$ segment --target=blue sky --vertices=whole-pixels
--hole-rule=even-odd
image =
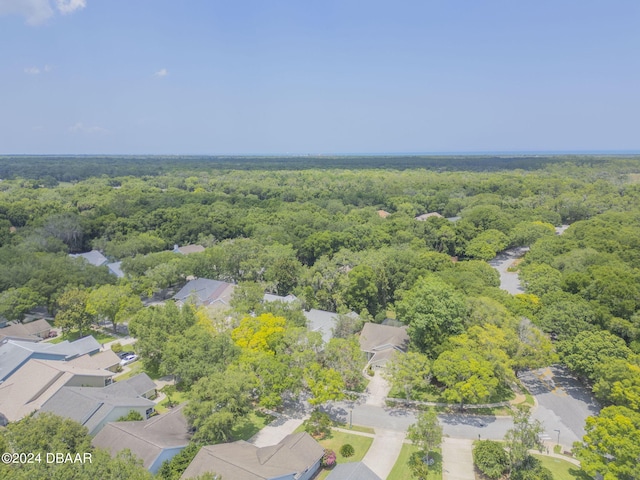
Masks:
[[[640,2],[636,0],[485,0],[358,1],[242,0],[0,0],[0,154],[246,154],[531,151],[640,151]]]

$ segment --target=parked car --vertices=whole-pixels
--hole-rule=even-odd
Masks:
[[[123,359],[128,356],[133,355],[134,355],[134,352],[130,351],[126,351],[128,352],[122,352],[118,353],[118,356],[122,359]]]
[[[120,365],[123,366],[127,365],[137,360],[138,358],[138,356],[134,354],[131,354],[126,356],[120,361]]]

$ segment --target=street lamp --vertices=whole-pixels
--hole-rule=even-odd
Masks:
[[[352,416],[353,410],[351,407],[350,411],[349,422],[349,429],[352,429]]]
[[[553,430],[558,433],[558,437],[557,441],[558,447],[560,444],[560,430],[558,429]]]

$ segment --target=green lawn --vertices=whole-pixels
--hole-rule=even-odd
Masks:
[[[176,391],[171,394],[171,400],[174,405],[179,405],[187,400],[186,392]],[[161,402],[157,404],[155,408],[158,413],[164,413],[169,410],[168,404],[170,399],[166,398],[161,401]]]
[[[360,435],[341,432],[332,430],[329,436],[319,441],[322,446],[332,450],[336,453],[337,463],[357,462],[362,460],[373,442],[373,438]],[[347,458],[341,456],[339,451],[342,445],[349,443],[354,447],[354,455]],[[330,470],[322,470],[315,478],[315,480],[321,480],[330,474]]]
[[[534,457],[540,460],[543,466],[549,469],[553,474],[555,480],[592,480],[592,478],[582,471],[578,467],[567,461],[543,455],[534,455]]]
[[[418,450],[416,446],[404,443],[397,460],[387,479],[388,480],[412,480],[416,477],[412,477],[408,464],[409,459],[412,453]],[[428,480],[442,480],[442,458],[439,448],[435,451],[430,453],[430,457],[435,459],[435,463],[430,468]]]
[[[252,411],[246,416],[240,422],[232,431],[232,433],[234,440],[247,440],[254,436],[259,431],[272,421],[275,418],[262,412]]]
[[[91,331],[90,334],[101,344],[103,344],[112,341],[117,340],[118,338],[100,331]],[[75,331],[77,332],[72,332],[66,335],[60,335],[48,341],[50,343],[56,344],[61,342],[67,340],[71,342],[80,338],[79,332]],[[88,336],[89,332],[84,332],[84,336]]]
[[[154,371],[144,369],[144,363],[140,360],[138,360],[126,366],[130,368],[128,372],[118,375],[114,378],[118,381],[125,380],[140,373],[146,373],[153,380],[157,380],[161,378],[160,374]]]

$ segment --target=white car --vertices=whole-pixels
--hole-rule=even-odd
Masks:
[[[137,360],[138,358],[138,356],[134,354],[129,354],[122,358],[120,362],[120,365],[123,366],[127,365]]]

